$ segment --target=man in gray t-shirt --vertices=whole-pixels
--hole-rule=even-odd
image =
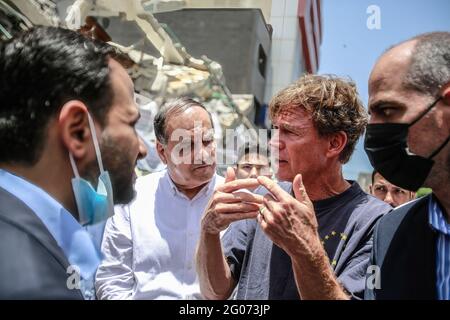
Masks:
[[[201,291],[204,297],[210,299],[228,299],[237,286],[237,298],[242,299],[344,299],[361,296],[361,292],[364,287],[364,274],[369,261],[373,225],[379,216],[390,210],[386,205],[361,191],[356,183],[345,180],[342,174],[342,167],[350,158],[359,137],[363,134],[368,117],[352,82],[332,76],[306,75],[274,96],[269,106],[270,116],[275,130],[270,143],[278,180],[289,182],[292,188],[283,187],[266,177],[234,181],[234,171],[230,168],[227,173],[226,183],[216,189],[202,219],[201,234],[197,254],[197,268]],[[264,196],[235,191],[253,184],[264,186],[268,191]],[[219,233],[230,227],[222,242]]]
[[[361,190],[357,182],[349,181],[352,186],[339,195],[323,200],[313,201],[319,228],[319,235],[332,267],[341,284],[352,297],[361,299],[363,295],[367,265],[370,255],[372,244],[371,237],[375,223],[383,214],[391,210],[390,206]],[[222,238],[224,253],[233,276],[238,284],[236,299],[300,299],[296,285],[289,255],[271,241],[260,228],[256,220],[242,220],[232,224]],[[291,184],[281,184],[286,191],[291,192]]]

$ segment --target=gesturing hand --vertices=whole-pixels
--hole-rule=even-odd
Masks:
[[[248,179],[236,180],[234,170],[228,167],[225,183],[216,189],[208,204],[202,219],[202,230],[207,233],[212,234],[218,234],[229,226],[232,222],[245,219],[255,218],[258,214],[258,210],[263,201],[262,196],[243,191],[236,191],[242,189],[255,187],[260,185],[256,179]]]
[[[318,225],[314,209],[303,184],[301,175],[298,173],[293,182],[293,189],[295,198],[285,191],[275,182],[265,177],[258,177],[259,183],[269,190],[270,194],[265,195],[258,219],[262,229],[271,240],[290,255],[310,252],[314,245],[320,244],[318,233]]]

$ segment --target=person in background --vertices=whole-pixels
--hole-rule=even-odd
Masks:
[[[196,245],[199,238],[201,216],[216,187],[223,183],[223,178],[215,174],[216,164],[213,126],[210,115],[203,105],[189,98],[180,98],[163,105],[155,117],[154,126],[159,157],[167,165],[167,169],[138,178],[136,185],[137,197],[130,205],[116,207],[116,214],[107,222],[102,248],[105,258],[99,268],[96,277],[97,296],[101,299],[202,299],[194,263]]]
[[[128,58],[106,44],[91,40],[73,31],[50,27],[37,27],[5,42],[0,42],[0,210],[0,299],[94,299],[93,279],[101,258],[99,250],[84,227],[97,226],[113,214],[113,204],[128,204],[134,197],[134,170],[137,160],[145,156],[146,150],[136,133],[134,126],[141,115],[134,101],[134,85],[122,64]]]
[[[369,187],[370,193],[379,199],[387,203],[393,207],[396,207],[412,200],[416,198],[416,193],[412,191],[407,190],[394,185],[387,181],[381,174],[374,170],[372,174],[372,183]]]
[[[404,189],[414,191],[422,187],[432,188],[433,193],[401,206],[381,219],[374,233],[374,243],[371,260],[372,272],[368,272],[368,276],[365,298],[372,299],[450,300],[450,137],[450,32],[433,32],[416,36],[389,49],[380,57],[373,68],[369,80],[369,110],[371,115],[365,139],[365,150],[374,169],[392,183]]]
[[[265,176],[271,178],[273,174],[270,163],[270,155],[267,149],[262,147],[258,144],[253,144],[247,143],[240,149],[235,167],[236,177],[238,179],[256,178],[259,176]]]

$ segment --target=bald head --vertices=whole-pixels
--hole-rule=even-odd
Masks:
[[[376,63],[370,76],[369,83],[369,110],[372,115],[370,123],[382,122],[408,122],[419,110],[418,106],[426,106],[436,99],[450,82],[450,32],[435,32],[420,35],[399,44],[387,50]]]
[[[450,32],[435,32],[418,36],[392,47],[381,56],[374,67],[369,79],[369,106],[370,118],[366,137],[365,146],[372,163],[386,178],[402,187],[412,190],[422,186],[430,187],[444,198],[448,196],[448,187],[450,179],[450,107]],[[424,163],[417,165],[416,159],[420,159]]]
[[[373,92],[380,90],[386,90],[388,86],[392,86],[390,79],[394,78],[405,79],[412,61],[414,49],[417,44],[417,40],[409,40],[389,49],[378,59],[371,73],[369,80],[369,95]],[[401,89],[403,81],[396,81],[397,89]]]
[[[374,70],[378,67],[379,64],[386,66],[387,62],[392,69],[391,72],[394,76],[396,71],[404,71],[400,74],[397,73],[397,77],[402,76],[403,85],[407,88],[432,96],[436,96],[441,89],[450,82],[450,32],[434,32],[419,35],[411,39],[401,43],[386,51],[379,60]]]

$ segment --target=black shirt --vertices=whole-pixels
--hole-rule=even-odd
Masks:
[[[371,238],[374,226],[379,217],[393,209],[388,205],[363,191],[357,183],[350,181],[351,187],[339,195],[324,200],[313,202],[319,224],[319,234],[336,275],[347,291],[358,298],[362,298],[365,282],[365,275],[369,260],[372,244]],[[222,239],[225,254],[234,278],[238,281],[237,299],[298,299],[299,297],[293,273],[290,257],[281,249],[272,243],[259,226],[255,219],[236,222],[231,225]],[[280,185],[287,191],[291,192],[291,184],[281,183]]]

